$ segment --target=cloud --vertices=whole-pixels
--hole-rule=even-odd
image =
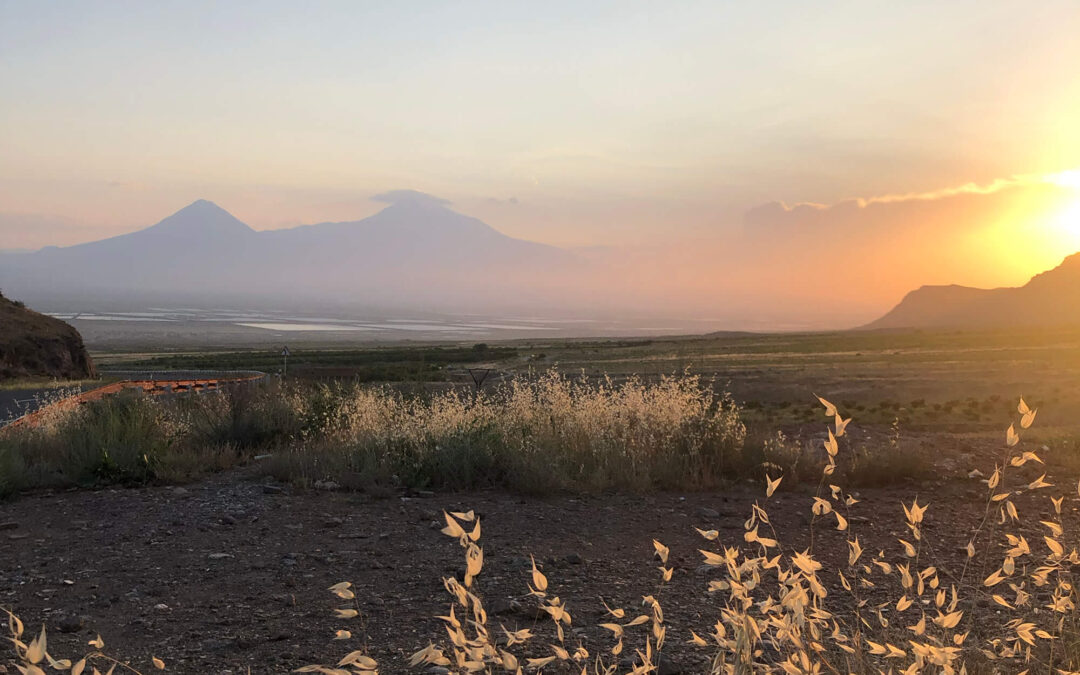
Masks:
[[[778,215],[791,213],[800,216],[809,216],[831,211],[843,212],[856,208],[862,209],[878,204],[888,204],[909,202],[932,201],[967,195],[991,195],[996,193],[1026,186],[1053,185],[1064,187],[1075,187],[1080,184],[1080,169],[1050,174],[1028,174],[996,179],[986,184],[971,182],[962,185],[921,192],[896,193],[866,197],[857,197],[843,200],[832,205],[809,202],[801,202],[789,205],[781,201],[767,203],[749,210],[744,219],[747,224],[768,222]]]
[[[370,198],[374,201],[396,205],[417,206],[449,206],[451,202],[447,200],[415,190],[407,189],[389,191],[376,195]]]

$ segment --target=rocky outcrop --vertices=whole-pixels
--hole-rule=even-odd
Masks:
[[[94,365],[77,330],[63,321],[30,310],[21,303],[12,301],[0,295],[0,381],[24,377],[46,377],[58,379],[82,379],[95,375]]]

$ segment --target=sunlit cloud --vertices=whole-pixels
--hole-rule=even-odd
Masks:
[[[868,197],[856,197],[844,200],[837,204],[852,204],[861,208],[876,204],[885,204],[916,201],[933,201],[961,195],[987,195],[1022,186],[1044,184],[1080,189],[1080,168],[1055,173],[1034,175],[1022,175],[1005,178],[999,178],[984,184],[972,182],[957,186],[928,191],[886,194]],[[790,205],[778,200],[775,205],[791,213],[800,209],[826,210],[837,205],[812,202],[798,202]]]

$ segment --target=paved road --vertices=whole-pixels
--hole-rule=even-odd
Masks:
[[[84,391],[80,385],[70,387],[51,387],[17,390],[0,390],[0,426],[24,414],[32,412],[50,401],[62,391],[67,395]]]

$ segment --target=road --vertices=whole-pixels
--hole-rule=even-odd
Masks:
[[[80,385],[70,387],[48,387],[14,390],[0,390],[0,426],[18,417],[36,410],[51,402],[61,395],[65,396],[80,393],[84,390]]]
[[[0,427],[13,423],[12,428],[25,424],[36,424],[40,415],[34,414],[51,405],[70,407],[100,399],[127,389],[138,389],[150,395],[197,393],[217,390],[225,384],[257,381],[266,377],[265,373],[254,371],[110,371],[101,373],[112,381],[88,387],[79,386],[0,391]]]

